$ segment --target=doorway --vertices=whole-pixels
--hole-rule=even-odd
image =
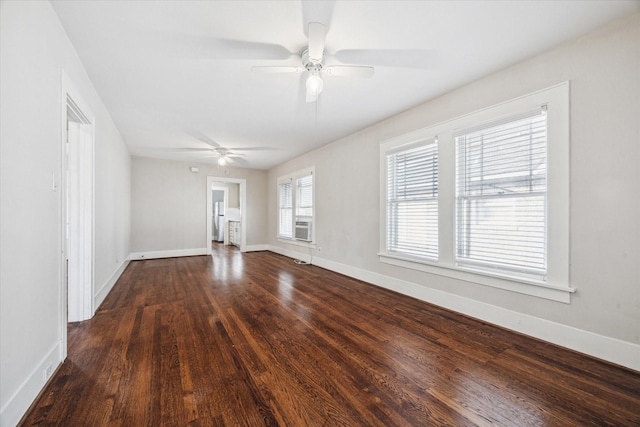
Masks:
[[[207,226],[206,228],[207,254],[212,254],[211,248],[214,232],[214,222],[218,221],[218,227],[222,229],[223,239],[224,244],[234,243],[238,245],[242,253],[246,250],[246,179],[207,176],[207,195]],[[220,215],[220,208],[218,208],[217,215],[215,215],[214,194],[218,191],[224,191],[223,212],[222,219]],[[232,239],[230,239],[229,226],[230,222],[236,225],[231,234]]]
[[[66,323],[87,320],[93,316],[94,274],[94,123],[94,116],[68,81],[63,78],[63,99],[61,163],[61,245],[61,274],[63,326],[63,338],[66,345]]]

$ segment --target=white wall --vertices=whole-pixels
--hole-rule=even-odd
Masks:
[[[61,299],[60,266],[61,240],[60,191],[52,191],[53,177],[59,186],[61,166],[61,69],[65,71],[96,117],[95,138],[95,299],[99,302],[110,288],[129,253],[129,224],[130,210],[129,155],[118,132],[89,79],[49,2],[25,2],[1,1],[0,10],[0,177],[0,425],[9,426],[16,423],[44,385],[43,370],[50,362],[54,368],[61,362],[63,313]]]
[[[235,183],[226,183],[226,187],[229,188],[228,199],[228,207],[233,208],[240,208],[240,188],[239,184]]]
[[[267,239],[266,200],[266,171],[249,169],[228,168],[229,174],[224,174],[216,165],[198,164],[199,172],[193,174],[189,167],[197,164],[182,162],[138,157],[133,157],[131,170],[132,190],[132,217],[131,253],[142,253],[172,251],[185,254],[194,253],[207,247],[206,228],[206,220],[207,176],[246,179],[247,187],[247,205],[243,213],[246,217],[246,226],[247,246],[264,245]]]
[[[635,14],[541,55],[484,78],[329,145],[269,170],[269,244],[273,250],[294,256],[308,254],[307,249],[281,243],[275,238],[277,221],[276,180],[280,175],[315,165],[316,203],[316,236],[321,252],[316,251],[317,263],[363,278],[370,278],[379,284],[460,310],[640,370],[640,237],[640,77],[640,14]],[[377,256],[379,245],[379,143],[390,138],[460,116],[568,80],[571,85],[571,285],[578,288],[569,305],[380,263]],[[597,349],[602,342],[616,350]],[[625,354],[619,358],[614,354],[620,347]]]

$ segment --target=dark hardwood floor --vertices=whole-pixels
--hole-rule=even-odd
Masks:
[[[294,264],[291,259],[267,252],[245,253],[216,245],[214,258],[205,256],[131,262],[92,320],[69,326],[69,356],[25,417],[21,425],[101,426],[106,425],[133,426],[265,426],[488,426],[640,426],[640,374],[599,361],[316,267]]]

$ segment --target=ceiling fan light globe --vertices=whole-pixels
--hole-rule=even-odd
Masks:
[[[311,74],[308,78],[306,84],[306,89],[316,95],[320,94],[322,92],[323,86],[323,82],[320,76],[316,74]]]
[[[217,162],[219,166],[225,166],[227,164],[227,160],[223,157],[220,157]]]

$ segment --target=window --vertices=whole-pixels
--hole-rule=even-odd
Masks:
[[[380,261],[384,263],[568,303],[570,294],[575,291],[569,283],[569,84],[564,83],[556,86],[499,104],[385,141],[380,146]]]
[[[475,129],[460,131],[456,137],[456,261],[461,265],[492,270],[518,272],[543,278],[546,273],[546,193],[547,189],[546,170],[547,123],[545,108],[540,108],[535,111]]]
[[[435,139],[431,139],[415,147],[387,154],[387,250],[391,253],[400,253],[426,259],[438,259],[438,162],[437,143]]]
[[[310,168],[285,177],[281,177],[278,181],[278,199],[279,203],[278,234],[278,238],[306,241],[313,241],[314,203],[314,190],[313,169]]]
[[[280,237],[293,238],[293,219],[292,184],[290,179],[283,182],[279,183],[279,221],[278,234]]]
[[[313,216],[313,175],[310,174],[305,176],[297,178],[296,184],[297,188],[296,207],[296,215],[298,218],[302,217],[311,220]]]

